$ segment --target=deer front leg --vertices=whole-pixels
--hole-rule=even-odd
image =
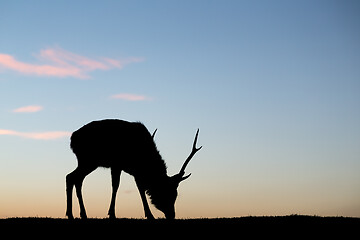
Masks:
[[[116,196],[120,181],[120,178],[121,170],[120,170],[113,168],[111,169],[112,187],[112,194],[110,206],[108,212],[109,217],[110,219],[114,219],[116,218],[115,213],[115,204]]]
[[[136,181],[137,186],[141,197],[144,209],[145,215],[146,218],[150,220],[151,220],[155,219],[151,212],[146,198],[145,191],[141,184],[140,184]]]

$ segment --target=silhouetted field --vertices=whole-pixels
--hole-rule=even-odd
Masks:
[[[115,237],[121,234],[130,237],[150,237],[173,238],[181,236],[210,236],[216,236],[229,237],[237,239],[247,236],[257,237],[264,236],[289,237],[291,238],[301,236],[309,237],[340,236],[351,236],[360,230],[360,218],[338,217],[327,217],[296,215],[289,216],[277,216],[226,218],[198,219],[179,219],[173,220],[159,219],[150,221],[145,219],[118,219],[114,220],[106,219],[89,219],[85,220],[77,219],[72,220],[51,218],[16,218],[0,219],[0,228],[1,232],[8,231],[18,236],[68,237],[66,236],[79,237],[110,236]]]

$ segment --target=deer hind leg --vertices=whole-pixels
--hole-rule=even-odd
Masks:
[[[96,167],[90,168],[91,167],[86,168],[82,168],[78,166],[75,170],[66,176],[67,190],[67,208],[66,215],[67,215],[69,219],[73,219],[72,208],[72,190],[74,185],[75,185],[77,197],[79,202],[80,210],[80,217],[84,219],[88,218],[87,217],[85,207],[83,201],[81,187],[82,189],[82,184],[85,177],[94,170],[96,169]]]
[[[112,194],[110,206],[108,212],[109,217],[110,219],[114,219],[116,218],[115,213],[115,203],[117,191],[120,183],[120,178],[121,170],[115,168],[111,168],[112,187]]]
[[[74,184],[74,175],[76,175],[76,170],[77,170],[76,168],[73,172],[69,173],[66,177],[66,188],[67,202],[67,206],[66,215],[69,219],[73,219],[72,206],[72,195]]]

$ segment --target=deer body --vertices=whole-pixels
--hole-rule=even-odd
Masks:
[[[80,128],[72,134],[70,146],[77,158],[78,162],[77,168],[66,176],[67,209],[66,214],[72,220],[72,195],[73,187],[75,186],[80,208],[80,214],[81,218],[87,218],[86,212],[83,202],[81,189],[83,180],[86,176],[98,167],[111,168],[112,184],[112,196],[108,214],[110,218],[115,218],[115,202],[117,190],[120,182],[120,175],[123,170],[134,177],[143,203],[145,215],[149,220],[154,218],[151,212],[146,198],[145,193],[149,195],[153,204],[164,213],[166,217],[171,219],[175,217],[175,210],[174,205],[177,195],[177,190],[178,184],[190,175],[183,177],[184,173],[184,169],[194,153],[201,148],[195,148],[197,134],[195,139],[192,152],[179,173],[171,177],[167,175],[167,170],[166,165],[155,145],[153,137],[142,123],[136,122],[130,122],[115,120],[108,120],[94,121]]]

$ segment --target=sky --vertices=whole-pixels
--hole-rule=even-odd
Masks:
[[[190,152],[196,129],[200,129],[198,145],[203,147],[190,162],[186,170],[192,176],[179,186],[176,213],[177,218],[226,217],[301,214],[328,216],[360,216],[360,2],[347,0],[261,1],[189,1],[13,1],[1,0],[0,8],[0,218],[33,216],[65,217],[65,176],[76,168],[77,161],[69,146],[71,133],[90,121],[111,118],[143,122],[151,133],[157,128],[155,142],[168,167],[168,175],[176,174]],[[86,177],[83,187],[83,197],[89,217],[106,217],[111,195],[111,179],[109,169],[98,169]],[[119,217],[144,218],[144,214],[139,194],[132,176],[122,172],[115,214]],[[79,207],[74,196],[74,216],[79,217]],[[150,206],[155,217],[164,217],[162,213]]]

